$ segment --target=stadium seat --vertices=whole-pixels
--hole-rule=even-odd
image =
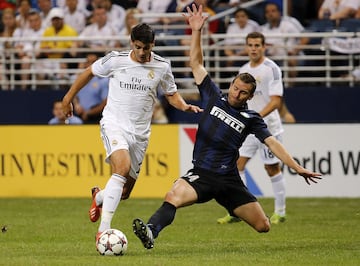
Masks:
[[[339,28],[343,28],[345,31],[350,32],[358,32],[360,29],[360,20],[358,19],[345,19],[340,21]]]
[[[313,20],[309,25],[307,28],[309,31],[316,32],[326,32],[331,31],[336,28],[335,22],[332,20],[327,19],[324,19],[320,20]]]

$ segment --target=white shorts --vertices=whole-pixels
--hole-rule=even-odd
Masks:
[[[241,147],[240,146],[239,152],[241,157],[245,157],[250,158],[254,157],[257,151],[258,150],[259,150],[261,158],[265,165],[270,165],[275,164],[281,162],[271,151],[265,144],[260,142],[255,136],[255,135],[250,134],[246,139]],[[280,134],[276,136],[274,136],[278,141],[282,143],[282,135]]]
[[[106,157],[105,161],[109,164],[109,158],[112,153],[117,150],[124,149],[129,151],[131,162],[130,176],[135,179],[138,177],[140,170],[141,165],[143,161],[145,155],[149,140],[143,137],[140,139],[133,135],[129,134],[124,134],[122,130],[118,128],[114,125],[107,123],[101,123],[100,133],[106,152]]]

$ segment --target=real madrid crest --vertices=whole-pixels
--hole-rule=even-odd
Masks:
[[[261,77],[259,76],[256,77],[256,82],[257,84],[261,83]]]
[[[147,76],[149,77],[147,78],[154,79],[155,75],[154,70],[151,69],[148,74]]]

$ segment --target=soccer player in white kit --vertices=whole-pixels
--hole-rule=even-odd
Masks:
[[[278,110],[281,106],[282,102],[283,90],[282,77],[281,70],[276,63],[265,56],[265,38],[263,34],[258,32],[252,32],[247,35],[246,40],[246,47],[250,61],[240,68],[240,73],[249,73],[254,76],[257,82],[257,88],[252,99],[248,103],[248,108],[256,111],[262,116],[272,135],[282,142],[282,138],[283,128],[280,116]],[[270,219],[271,223],[276,224],[285,221],[286,215],[285,210],[286,206],[285,181],[281,168],[280,161],[265,145],[256,139],[254,135],[249,135],[246,139],[239,151],[240,157],[237,163],[240,176],[245,180],[245,167],[247,163],[256,153],[259,149],[261,158],[264,163],[266,172],[269,176],[271,181],[275,199],[274,208],[274,212]],[[239,221],[237,218],[228,215],[218,219],[218,223],[226,223]]]
[[[111,222],[115,211],[121,199],[128,199],[138,176],[140,169],[148,144],[150,133],[151,119],[158,89],[161,89],[171,105],[178,109],[195,113],[203,111],[197,106],[187,104],[178,92],[171,69],[170,62],[152,52],[155,36],[153,29],[147,24],[142,23],[133,28],[131,34],[131,46],[132,50],[124,52],[113,51],[104,57],[99,59],[79,75],[63,99],[64,114],[71,116],[73,112],[72,101],[77,93],[94,75],[102,77],[109,77],[109,91],[106,105],[104,109],[100,123],[101,129],[101,136],[107,155],[106,160],[111,166],[112,174],[103,191],[96,187],[92,189],[93,200],[89,212],[90,221],[96,222],[101,215],[101,220],[96,237],[96,241],[101,233],[111,227]]]

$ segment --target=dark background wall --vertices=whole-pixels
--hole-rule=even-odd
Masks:
[[[289,109],[300,123],[360,123],[360,87],[334,87],[330,88],[322,87],[295,87],[291,88],[285,89],[285,100]],[[192,114],[183,113],[173,109],[169,114],[170,121],[176,120],[180,122],[196,121],[196,117]]]
[[[56,99],[61,99],[65,93],[64,91],[0,91],[0,124],[47,124],[49,120],[53,117],[52,113],[52,109],[53,103]]]
[[[330,88],[322,87],[297,87],[285,89],[285,99],[288,107],[295,116],[298,122],[303,123],[349,123],[360,122],[360,87],[334,87]],[[48,120],[52,117],[52,105],[54,100],[62,98],[65,93],[64,91],[0,91],[0,124],[47,124]],[[167,112],[171,123],[196,123],[199,115],[184,113],[171,108]]]
[[[298,121],[307,123],[312,122],[317,123],[326,122],[333,123],[340,122],[338,123],[347,122],[360,122],[360,87],[335,87],[331,88],[321,87],[305,87],[301,88],[295,88],[287,89],[285,93],[285,99],[288,106]]]

